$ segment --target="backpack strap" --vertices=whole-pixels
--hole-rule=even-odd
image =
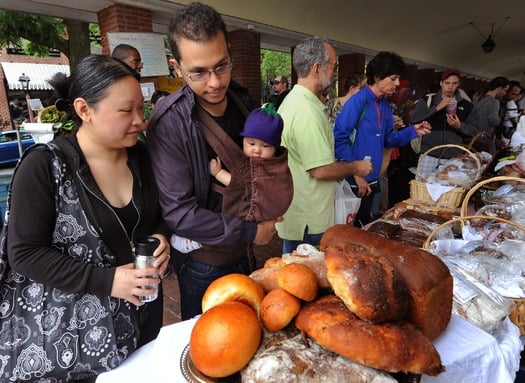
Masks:
[[[368,106],[368,99],[365,99],[365,103],[363,108],[361,112],[357,123],[356,126],[350,135],[349,139],[350,143],[350,146],[353,146],[357,132],[357,129],[360,124],[364,118],[366,114]]]

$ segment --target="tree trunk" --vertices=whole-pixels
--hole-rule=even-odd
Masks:
[[[72,70],[80,60],[91,53],[90,44],[89,23],[73,20],[69,20],[63,19],[64,23],[67,27],[69,42],[69,54],[68,56],[70,67]]]

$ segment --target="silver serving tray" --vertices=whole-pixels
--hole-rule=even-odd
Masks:
[[[189,351],[189,343],[184,349],[181,355],[180,364],[181,371],[188,383],[241,383],[241,378],[239,373],[234,374],[230,376],[222,378],[212,378],[205,375],[200,372],[193,363],[190,356]]]

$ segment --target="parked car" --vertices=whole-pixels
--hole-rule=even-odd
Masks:
[[[6,131],[0,131],[0,165],[7,165],[16,163],[19,160],[20,156],[16,130],[10,130]],[[35,143],[30,133],[22,131],[20,131],[20,138],[22,146],[23,151]]]

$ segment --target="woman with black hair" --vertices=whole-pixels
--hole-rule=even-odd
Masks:
[[[136,72],[117,60],[104,55],[92,55],[83,59],[68,77],[58,73],[50,82],[60,98],[58,108],[71,111],[79,130],[67,136],[60,137],[45,145],[36,145],[26,153],[14,172],[8,206],[7,258],[3,251],[0,264],[0,287],[4,290],[0,322],[0,373],[13,381],[52,377],[60,381],[94,381],[97,374],[115,368],[138,347],[155,338],[162,324],[162,294],[159,276],[165,272],[169,259],[169,245],[164,234],[157,193],[144,144],[136,140],[145,127],[143,116],[143,98]],[[161,242],[154,252],[156,258],[153,267],[140,270],[133,266],[133,241],[148,235],[156,236]],[[157,300],[145,304],[140,298],[151,294],[160,289]]]

